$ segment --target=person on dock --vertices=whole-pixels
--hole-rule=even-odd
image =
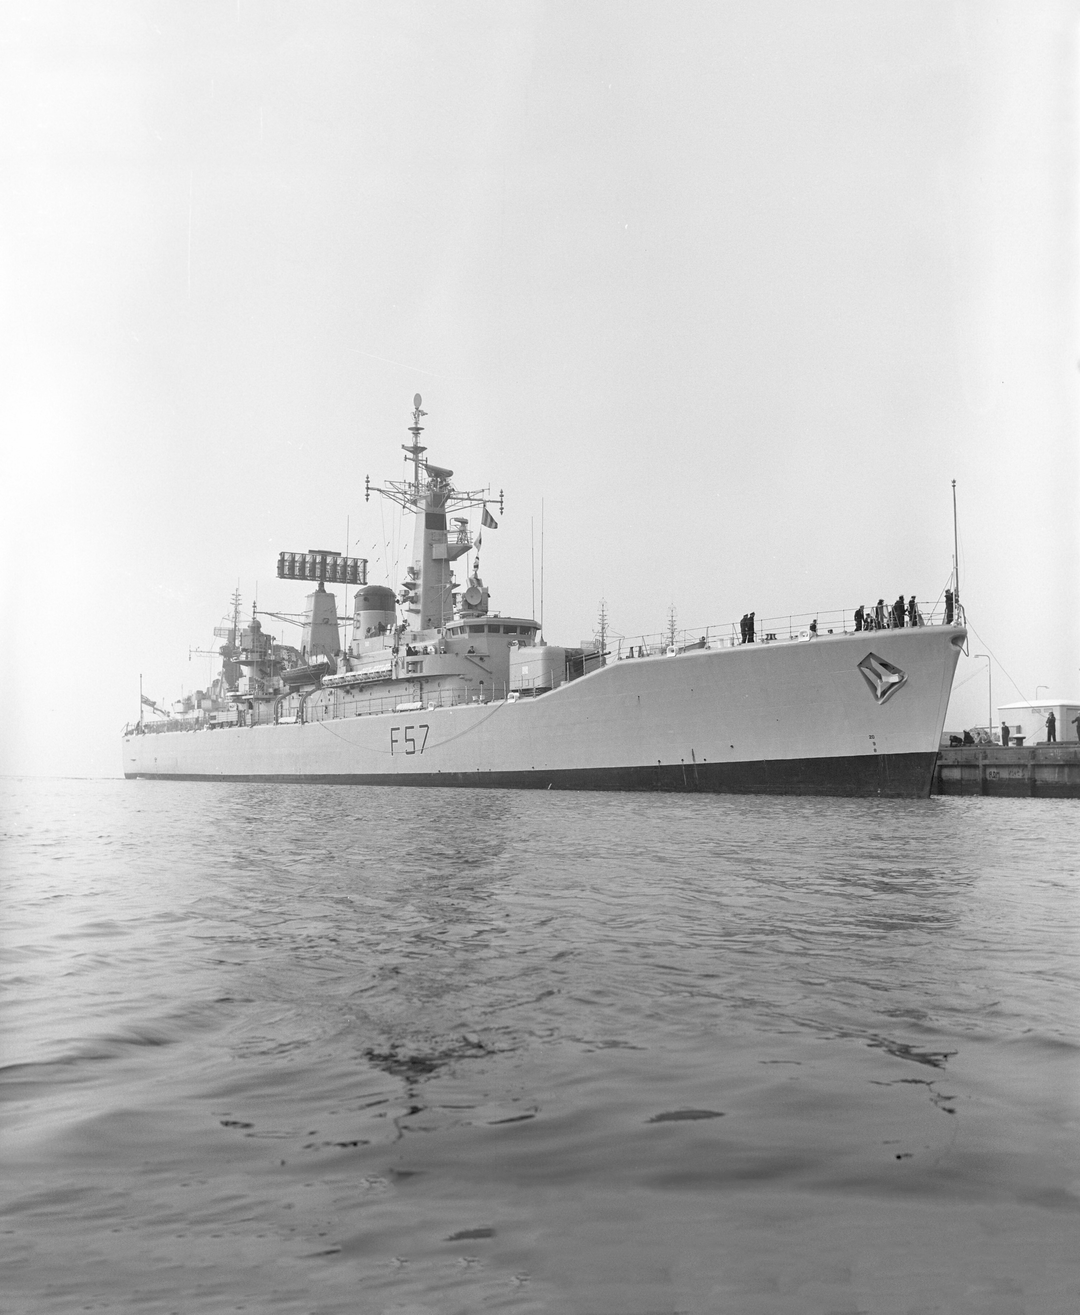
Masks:
[[[1051,708],[1045,722],[1047,734],[1047,743],[1056,743],[1056,715]]]
[[[1080,714],[1078,714],[1076,718],[1073,719],[1071,724],[1076,728],[1078,741],[1080,741]]]
[[[855,633],[862,632],[865,613],[864,607],[860,604],[856,609],[854,615],[854,621]]]
[[[1001,725],[1001,743],[1003,747],[1008,747],[1010,742],[1010,729],[1007,723],[1003,721]]]

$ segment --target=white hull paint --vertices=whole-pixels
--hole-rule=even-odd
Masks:
[[[123,767],[127,777],[548,788],[651,789],[927,796],[964,630],[955,626],[927,627],[818,637],[807,642],[763,643],[612,663],[537,698],[284,724],[125,735]],[[881,702],[858,666],[870,653],[903,673],[902,683]]]

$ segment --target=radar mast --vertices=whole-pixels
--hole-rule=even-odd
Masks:
[[[389,499],[415,518],[413,560],[401,585],[398,600],[407,613],[406,628],[413,631],[442,629],[453,617],[456,587],[449,564],[473,548],[473,542],[459,519],[454,537],[448,535],[447,513],[496,501],[488,489],[463,490],[453,487],[453,470],[433,465],[424,454],[429,450],[419,439],[425,428],[420,422],[427,414],[422,408],[422,396],[416,393],[413,400],[412,423],[408,428],[413,442],[401,445],[412,465],[412,477],[373,487],[369,476],[365,478],[365,502],[373,491]],[[502,509],[502,494],[497,501]]]

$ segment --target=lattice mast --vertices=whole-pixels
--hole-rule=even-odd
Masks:
[[[677,641],[677,613],[675,605],[671,604],[668,610],[668,620],[666,634],[666,641],[668,649],[675,649]]]

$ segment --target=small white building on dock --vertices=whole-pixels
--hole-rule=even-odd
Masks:
[[[998,725],[993,729],[1000,734],[1002,722],[1009,727],[1011,739],[1022,738],[1024,744],[1029,746],[1047,741],[1046,723],[1051,710],[1056,718],[1056,739],[1058,743],[1077,742],[1079,729],[1076,720],[1080,715],[1080,700],[1043,699],[1039,700],[1025,700],[998,706]]]

